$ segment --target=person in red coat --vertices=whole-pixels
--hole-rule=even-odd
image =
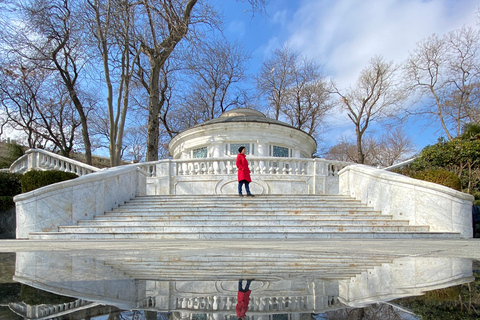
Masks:
[[[245,184],[245,188],[248,196],[254,197],[254,195],[250,193],[249,184],[251,181],[250,175],[250,171],[248,166],[248,162],[245,155],[246,154],[246,150],[244,146],[241,146],[238,150],[239,152],[237,156],[236,163],[236,165],[238,169],[238,190],[239,196],[243,196],[242,192],[242,188],[243,184]]]
[[[238,301],[236,307],[236,312],[239,319],[240,320],[244,320],[245,318],[246,313],[248,310],[248,306],[250,299],[251,290],[249,289],[250,285],[253,280],[252,279],[248,279],[246,284],[245,289],[242,289],[242,280],[239,280],[238,287],[237,299]]]

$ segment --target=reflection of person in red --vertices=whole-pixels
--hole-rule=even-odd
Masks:
[[[248,306],[250,299],[251,290],[249,289],[250,285],[253,280],[252,279],[248,279],[246,284],[245,289],[242,289],[242,279],[240,279],[238,285],[238,291],[237,298],[238,302],[236,306],[236,312],[239,319],[239,320],[243,320],[245,319],[245,315],[248,309]]]
[[[242,190],[242,185],[245,184],[245,188],[248,196],[254,197],[254,195],[250,193],[249,184],[251,182],[250,171],[248,166],[248,162],[245,155],[246,154],[246,150],[244,146],[243,146],[238,149],[239,153],[238,153],[236,161],[236,165],[238,169],[238,190],[239,196],[243,197]]]

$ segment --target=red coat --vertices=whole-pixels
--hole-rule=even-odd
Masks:
[[[236,311],[238,318],[244,317],[248,309],[248,305],[250,300],[251,289],[250,291],[244,292],[238,291],[237,298],[238,302],[236,306]]]
[[[250,171],[248,167],[248,162],[244,154],[238,153],[236,161],[236,165],[238,169],[238,181],[247,180],[245,181],[251,182]]]

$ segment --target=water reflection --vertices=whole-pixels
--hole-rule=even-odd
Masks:
[[[182,320],[237,320],[237,311],[239,279],[254,279],[246,289],[252,291],[245,320],[299,320],[312,319],[312,315],[317,319],[369,319],[363,310],[363,317],[346,316],[368,306],[401,298],[423,295],[428,291],[469,283],[474,280],[471,259],[418,257],[393,258],[387,255],[319,257],[317,253],[297,255],[293,253],[238,253],[178,252],[138,250],[127,252],[112,251],[99,253],[95,251],[53,252],[16,252],[13,280],[41,290],[73,298],[69,300],[27,304],[24,300],[7,303],[8,308],[22,317],[33,319],[93,319],[101,315],[115,315],[119,319],[156,319],[160,317]],[[400,314],[398,307],[382,304],[377,311],[383,314],[391,309]],[[133,310],[129,318],[120,310]]]

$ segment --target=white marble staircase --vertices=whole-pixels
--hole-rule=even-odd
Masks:
[[[428,226],[413,226],[406,220],[394,220],[392,216],[384,215],[347,196],[331,195],[318,196],[308,195],[264,195],[252,197],[194,195],[185,196],[174,195],[170,196],[140,196],[103,215],[95,216],[93,220],[80,221],[74,226],[60,226],[57,232],[38,232],[30,233],[30,239],[236,239],[240,238],[251,239],[267,238],[290,239],[323,238],[426,238],[430,237],[453,238],[459,237],[459,233],[448,233],[430,232]]]

